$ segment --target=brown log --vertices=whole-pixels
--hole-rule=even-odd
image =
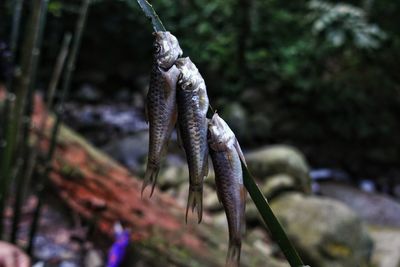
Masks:
[[[137,257],[145,260],[147,266],[224,266],[227,249],[227,229],[220,228],[212,224],[213,218],[205,213],[202,224],[192,223],[186,225],[184,219],[185,209],[177,204],[176,200],[167,194],[156,189],[152,198],[145,197],[141,198],[141,181],[126,169],[109,157],[89,144],[75,132],[63,124],[60,129],[55,157],[52,163],[52,169],[50,180],[62,200],[72,209],[88,220],[95,220],[98,228],[104,235],[111,236],[114,223],[118,221],[125,227],[131,229],[131,240]],[[264,255],[247,241],[242,246],[242,266],[288,266],[288,265]],[[40,148],[45,152],[49,144],[49,138],[53,120],[50,116],[46,124]],[[38,125],[44,112],[41,104],[35,107],[34,123]]]

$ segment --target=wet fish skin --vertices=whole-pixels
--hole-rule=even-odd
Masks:
[[[161,161],[164,157],[166,153],[169,139],[176,123],[177,118],[176,101],[176,84],[180,72],[174,65],[177,58],[182,55],[182,51],[179,45],[177,38],[168,32],[155,32],[154,53],[154,60],[150,80],[149,90],[147,95],[146,108],[146,115],[149,125],[149,150],[146,170],[142,187],[142,196],[146,187],[151,184],[150,198],[152,196],[160,168]]]
[[[217,193],[220,201],[221,201],[225,211],[228,223],[229,233],[229,245],[226,263],[226,267],[236,267],[240,265],[240,259],[241,241],[245,226],[245,215],[246,191],[243,182],[241,159],[242,152],[235,136],[229,127],[218,114],[214,114],[209,123],[209,141],[211,159],[214,167]]]
[[[181,58],[176,61],[176,67],[180,70],[181,74],[178,81],[177,92],[178,120],[178,124],[183,147],[185,151],[189,169],[189,179],[190,181],[186,214],[186,223],[188,214],[189,207],[191,207],[193,212],[196,207],[198,218],[198,224],[202,219],[202,208],[203,180],[208,176],[208,155],[207,132],[207,120],[206,116],[209,104],[206,88],[204,80],[196,67],[189,58]]]

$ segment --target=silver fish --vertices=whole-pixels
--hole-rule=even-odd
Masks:
[[[177,119],[176,100],[176,84],[180,72],[174,65],[177,58],[181,56],[183,52],[179,45],[177,38],[168,32],[155,32],[154,53],[154,61],[150,79],[149,91],[147,95],[146,112],[146,116],[149,123],[149,150],[146,170],[142,189],[142,193],[149,184],[152,184],[150,197],[153,193],[159,171],[161,161],[167,150],[168,141],[174,128]]]
[[[181,74],[178,81],[177,92],[178,118],[178,124],[183,147],[185,151],[189,169],[190,182],[187,207],[186,212],[186,222],[188,213],[189,207],[191,207],[193,212],[197,207],[198,221],[200,223],[202,219],[202,208],[203,180],[208,176],[208,156],[207,133],[207,120],[206,116],[209,104],[205,83],[197,68],[188,57],[186,58],[181,58],[176,61],[176,67],[180,70]]]
[[[224,207],[228,223],[229,231],[229,246],[226,263],[226,266],[233,267],[239,266],[240,262],[240,255],[242,234],[245,228],[245,216],[246,190],[243,183],[241,160],[246,164],[239,144],[234,134],[224,120],[215,113],[209,123],[209,127],[208,140],[210,148],[210,153],[214,168],[217,192],[219,199]]]

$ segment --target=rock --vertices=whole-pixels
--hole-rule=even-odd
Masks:
[[[248,240],[253,243],[255,248],[259,250],[262,254],[266,255],[270,255],[274,254],[275,250],[276,250],[277,246],[269,240],[267,236],[267,232],[263,229],[262,229],[258,227],[251,230],[248,229],[246,235],[246,240]]]
[[[309,167],[302,153],[296,149],[296,148],[284,145],[274,145],[265,147],[253,152],[246,154],[246,158],[250,171],[258,178],[265,178],[277,174],[286,174],[292,177],[297,190],[304,192],[311,192],[311,182],[309,174]]]
[[[289,237],[297,249],[300,255],[305,263],[315,267],[337,267],[366,266],[369,260],[373,245],[366,228],[357,215],[350,209],[341,203],[332,199],[309,196],[291,192],[280,196],[271,202],[271,207],[281,222]]]
[[[393,228],[375,227],[370,227],[369,231],[371,235],[374,242],[374,248],[372,256],[372,260],[373,266],[380,267],[400,267],[400,229]]]
[[[76,94],[76,98],[81,101],[90,102],[98,102],[101,100],[102,96],[101,91],[96,87],[90,84],[84,83]]]
[[[84,259],[84,267],[99,267],[104,266],[103,256],[102,256],[100,252],[95,249],[91,248],[93,249],[89,249],[85,254]]]
[[[181,184],[186,183],[189,181],[189,171],[186,165],[181,164],[177,165],[169,164],[165,164],[168,166],[165,166],[161,167],[161,169],[160,174],[158,178],[157,185],[163,190],[173,189],[177,189]]]
[[[131,170],[138,171],[143,164],[145,163],[148,151],[148,135],[147,131],[143,131],[131,136],[130,136],[117,140],[112,141],[112,142],[104,147],[102,150],[118,161],[127,167]]]
[[[295,184],[295,180],[292,176],[285,174],[275,174],[277,175],[268,176],[270,177],[266,178],[264,183],[262,186],[261,191],[267,199],[270,199],[275,196],[284,191],[291,190],[295,190],[297,185]]]
[[[245,212],[246,216],[246,221],[247,225],[258,225],[262,224],[262,220],[256,207],[253,202],[252,200],[246,202],[246,208]]]
[[[227,224],[227,220],[226,215],[224,211],[221,211],[221,212],[213,214],[212,217],[213,215],[212,221],[213,219],[213,224],[219,227],[221,227],[222,230],[223,228],[225,232],[228,226]]]
[[[144,112],[145,106],[145,98],[141,93],[137,92],[133,93],[132,94],[132,102],[131,100],[133,107],[135,107],[136,109],[143,110]]]
[[[364,220],[371,224],[396,227],[400,227],[400,203],[387,196],[381,194],[364,192],[358,189],[342,184],[330,182],[326,182],[319,185],[321,194],[341,201],[351,208]]]
[[[211,212],[214,212],[223,210],[223,206],[222,205],[219,201],[217,194],[214,188],[212,188],[207,185],[203,186],[208,189],[205,190],[204,191],[204,195],[203,204],[205,209]]]

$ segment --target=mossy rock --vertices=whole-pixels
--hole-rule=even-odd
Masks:
[[[373,244],[365,226],[354,212],[342,203],[331,199],[312,196],[307,196],[294,192],[290,192],[282,195],[271,202],[271,207],[278,218],[306,264],[315,267],[362,267],[367,266],[372,250]]]
[[[272,146],[268,146],[246,154],[246,158],[250,171],[259,179],[267,180],[271,176],[278,174],[285,174],[293,178],[296,189],[307,193],[311,191],[310,186],[311,182],[309,174],[309,167],[304,156],[300,151],[293,147],[285,145],[276,145]]]
[[[280,194],[281,193],[290,190],[295,190],[299,187],[296,183],[296,178],[295,180],[292,176],[285,174],[275,174],[277,175],[273,175],[266,178],[261,188],[261,191],[266,198],[269,199]]]

